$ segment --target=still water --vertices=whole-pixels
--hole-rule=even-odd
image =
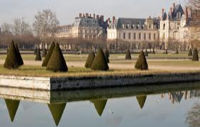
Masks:
[[[0,122],[1,127],[52,127],[56,126],[63,127],[135,127],[190,127],[196,127],[200,126],[200,83],[193,83],[187,84],[172,84],[157,86],[156,85],[135,87],[101,89],[93,90],[71,91],[50,92],[44,91],[37,91],[21,90],[6,88],[0,88]]]

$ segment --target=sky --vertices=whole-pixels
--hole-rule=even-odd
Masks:
[[[31,24],[34,22],[34,15],[39,11],[41,11],[45,9],[50,9],[54,12],[56,12],[58,20],[59,20],[61,25],[65,25],[73,23],[74,19],[80,12],[83,13],[87,13],[103,15],[107,18],[108,17],[116,16],[116,17],[139,18],[146,18],[150,16],[155,17],[156,17],[161,14],[161,9],[164,8],[168,11],[173,2],[178,3],[185,4],[184,0],[0,0],[0,25],[4,23],[10,23],[12,22],[14,18],[24,18],[25,20]]]

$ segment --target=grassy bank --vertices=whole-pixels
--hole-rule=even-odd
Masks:
[[[56,73],[46,70],[47,69],[42,67],[36,66],[30,66],[26,65],[21,67],[18,69],[14,70],[10,70],[3,68],[2,64],[0,67],[0,75],[8,75],[21,76],[46,77],[72,77],[77,76],[75,77],[84,76],[106,76],[121,75],[119,76],[126,75],[132,75],[136,74],[138,75],[147,74],[151,74],[168,73],[191,72],[200,72],[200,71],[175,71],[171,70],[167,71],[159,70],[153,70],[143,71],[132,69],[125,69],[123,70],[113,69],[106,72],[102,71],[94,71],[90,69],[83,68],[77,67],[69,67],[69,71],[64,73]]]

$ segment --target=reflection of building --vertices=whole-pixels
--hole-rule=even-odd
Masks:
[[[92,39],[90,40],[106,37],[107,22],[104,22],[104,16],[98,16],[100,15],[95,16],[95,13],[92,17],[92,15],[87,13],[85,14],[80,13],[79,16],[80,17],[76,17],[74,23],[72,25],[60,26],[58,27],[58,31],[56,35],[58,37],[70,37],[75,38]]]
[[[161,42],[165,45],[164,46],[166,50],[168,47],[169,42],[178,42],[176,41],[182,42],[186,42],[188,41],[186,37],[188,31],[188,27],[189,15],[189,11],[187,7],[184,10],[180,4],[176,5],[175,6],[175,2],[172,7],[170,9],[169,13],[167,14],[164,9],[162,9],[162,13],[160,23],[160,29],[159,34],[160,32],[160,38],[159,36],[160,42]]]
[[[118,43],[123,42],[127,42],[127,44],[131,44],[129,46],[130,49],[131,47],[133,48],[137,47],[136,43],[140,44],[140,42],[154,42],[158,41],[159,35],[158,26],[159,28],[159,20],[154,18],[148,17],[150,18],[145,19],[129,18],[120,18],[116,20],[115,21],[115,17],[113,17],[113,21],[109,24],[109,26],[107,30],[107,41],[110,42],[111,42],[110,47],[117,48]]]

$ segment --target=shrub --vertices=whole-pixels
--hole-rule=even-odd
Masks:
[[[61,104],[63,103],[59,104],[48,104],[49,109],[53,117],[54,121],[56,125],[57,126],[58,126],[64,111],[66,106],[66,103]]]
[[[106,59],[102,49],[99,49],[96,56],[94,60],[91,68],[94,70],[100,70],[105,71],[109,70],[109,67]]]
[[[192,50],[193,49],[190,49],[188,55],[188,56],[192,56],[193,55]]]
[[[41,61],[42,60],[40,50],[40,48],[37,48],[36,57],[35,56],[35,61]]]
[[[141,109],[143,108],[146,100],[147,96],[136,96],[136,98],[138,102]]]
[[[131,56],[130,50],[127,50],[126,53],[125,59],[128,60],[132,59]]]
[[[155,50],[154,48],[152,53],[155,54]]]
[[[46,57],[47,52],[46,48],[43,48],[42,53],[42,57]]]
[[[20,66],[18,60],[17,52],[13,41],[12,41],[9,47],[9,48],[6,59],[4,64],[4,68],[11,69],[16,69]]]
[[[194,48],[193,53],[192,61],[199,61],[198,51],[197,48]]]
[[[108,64],[110,62],[109,59],[110,54],[108,50],[106,48],[104,55],[105,53],[105,57],[107,61]]]
[[[92,64],[95,58],[95,54],[92,50],[90,53],[91,54],[89,54],[86,62],[85,65],[86,68],[91,68],[92,66]]]
[[[166,49],[164,53],[164,54],[168,54],[168,50]]]
[[[176,47],[176,51],[175,54],[179,54],[179,52],[177,48]]]
[[[93,100],[91,101],[94,105],[96,110],[99,115],[100,116],[101,116],[105,108],[107,101],[108,100]]]
[[[146,48],[145,52],[145,56],[148,56],[148,52]]]
[[[9,114],[11,121],[13,122],[18,109],[20,102],[21,101],[15,100],[5,99],[6,104]]]
[[[55,43],[53,42],[50,47],[50,49],[49,49],[47,54],[42,64],[43,67],[46,67],[52,54],[55,47]]]
[[[47,65],[47,70],[50,70],[56,72],[66,72],[68,71],[68,67],[67,66],[61,50],[58,43],[57,43],[54,49],[50,59]]]
[[[34,54],[36,55],[37,51],[37,46],[34,50]]]
[[[143,51],[142,50],[139,56],[135,65],[136,70],[137,69],[144,70],[148,70],[148,65],[146,59],[146,58]]]
[[[23,60],[19,51],[18,46],[19,45],[15,44],[16,52],[18,63],[20,66],[24,64]]]

